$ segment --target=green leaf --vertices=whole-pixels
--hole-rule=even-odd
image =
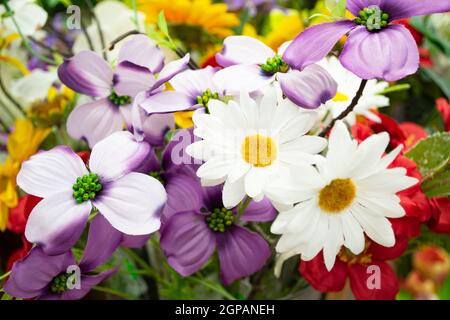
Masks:
[[[446,96],[446,97],[450,97],[450,81],[446,79],[441,77],[441,76],[431,69],[427,68],[421,68],[420,70],[422,74],[423,74],[427,77],[432,81],[436,83],[436,84],[443,92]]]
[[[396,300],[413,300],[413,298],[411,294],[404,289],[401,289],[398,293],[396,297]]]
[[[450,168],[448,165],[443,171],[436,174],[431,179],[424,181],[422,185],[422,189],[428,197],[437,197],[450,196]]]
[[[333,17],[344,17],[346,10],[346,0],[325,0],[325,4],[326,6],[329,10],[332,13]]]
[[[167,37],[170,38],[167,24],[164,13],[164,11],[161,11],[158,16],[158,20],[157,23],[158,27],[163,34]]]
[[[450,160],[450,132],[442,132],[433,135],[421,141],[404,155],[416,162],[420,171],[423,176],[424,180],[433,178],[438,173],[446,170]]]
[[[450,276],[448,276],[445,281],[441,287],[438,291],[437,294],[440,300],[450,300]]]

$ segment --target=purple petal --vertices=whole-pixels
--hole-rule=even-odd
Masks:
[[[100,141],[115,132],[123,130],[124,121],[118,107],[114,106],[107,98],[103,98],[96,101],[84,104],[77,107],[70,114],[67,121],[67,130],[70,136],[75,139],[86,139],[91,148]]]
[[[194,211],[199,212],[203,204],[203,196],[202,198],[203,191],[199,181],[196,177],[178,173],[176,174],[168,174],[165,178],[165,187],[167,194],[167,201],[162,214],[164,222],[173,215],[182,211]]]
[[[194,170],[194,177],[196,177],[195,171],[198,169],[198,164],[201,164],[202,162],[193,158],[186,153],[186,148],[191,144],[201,139],[193,135],[193,128],[189,129],[183,129],[179,130],[172,136],[171,140],[168,144],[164,150],[162,157],[162,163],[163,167],[166,172],[173,171],[182,168],[193,167],[190,169]]]
[[[196,103],[196,97],[200,95],[209,88],[212,92],[216,92],[222,94],[213,81],[213,77],[216,71],[216,69],[209,66],[199,70],[187,70],[183,72],[178,74],[170,80],[170,83],[175,90],[175,91],[183,93],[189,96],[193,99],[193,103]]]
[[[103,272],[97,275],[81,275],[80,284],[80,289],[75,288],[67,291],[62,294],[60,300],[77,300],[81,299],[88,294],[91,289],[96,286],[102,282],[107,278],[112,276],[118,270],[114,268],[115,269],[110,269]]]
[[[105,185],[100,195],[93,200],[94,205],[105,218],[110,222],[113,227],[122,232],[129,235],[146,235],[158,230],[160,226],[160,214],[167,197],[165,189],[157,179],[140,173],[130,173],[117,180],[110,182]]]
[[[159,161],[159,160],[153,149],[154,148],[150,148],[149,152],[145,159],[144,160],[141,165],[133,170],[135,172],[146,174],[150,173],[151,172],[159,172],[161,168]]]
[[[40,247],[34,247],[26,257],[14,264],[10,275],[3,288],[6,293],[14,297],[23,298],[27,299],[37,297],[47,292],[47,288],[53,279],[62,272],[65,272],[68,266],[76,264],[71,252],[68,251],[60,255],[54,255],[52,256],[46,255]]]
[[[275,80],[275,75],[266,74],[261,69],[259,65],[242,64],[228,67],[217,72],[214,77],[214,81],[226,90],[227,94],[237,94],[241,92],[252,92],[260,89],[271,83]]]
[[[92,208],[92,204],[88,201],[78,205],[72,195],[72,191],[65,192],[56,193],[40,201],[32,211],[26,224],[25,235],[29,242],[39,244],[46,253],[52,255],[60,254],[70,249],[79,239],[83,231]]]
[[[191,110],[195,103],[191,97],[179,92],[171,91],[167,91],[165,92],[161,92],[146,98],[140,105],[148,114],[159,113],[169,113],[173,112]]]
[[[269,221],[273,221],[275,218],[277,213],[275,209],[267,198],[262,198],[264,199],[258,202],[254,201],[251,201],[241,218],[241,220],[246,221],[262,222]]]
[[[167,132],[175,127],[174,118],[172,114],[153,114],[145,118],[143,125],[143,131],[145,138],[145,140],[153,146],[161,147],[164,143],[164,138]]]
[[[337,91],[337,84],[325,69],[317,65],[313,64],[306,67],[303,71],[291,70],[286,73],[279,73],[277,76],[282,90],[285,95],[298,106],[309,109],[314,109],[318,107],[335,96]]]
[[[190,61],[190,56],[191,55],[187,54],[182,58],[171,62],[164,67],[161,71],[158,76],[158,78],[153,86],[150,90],[151,91],[152,91],[158,88],[165,83],[171,79],[176,75],[181,72],[187,69],[189,61]]]
[[[131,248],[140,248],[142,247],[147,243],[151,236],[151,234],[150,234],[135,236],[123,234],[123,238],[122,241],[121,246]]]
[[[224,284],[228,285],[240,278],[249,276],[260,270],[265,264],[270,255],[270,249],[268,244],[260,235],[239,226],[233,225],[222,234],[216,233],[221,272],[221,279]]]
[[[119,64],[124,61],[127,61],[139,66],[144,67],[151,71],[152,73],[156,73],[160,72],[164,65],[164,55],[162,52],[151,39],[144,35],[136,35],[132,40],[128,41],[124,44],[120,50],[118,57],[118,62]]]
[[[94,269],[107,261],[121,243],[123,234],[114,228],[112,226],[101,214],[97,214],[90,224],[87,242],[84,252],[79,264],[81,270],[84,274]]]
[[[216,54],[216,60],[218,64],[224,67],[228,67],[232,65],[241,64],[262,64],[266,63],[267,59],[275,56],[275,52],[269,47],[262,42],[254,38],[247,36],[229,36],[224,41],[224,46],[222,50],[219,54]]]
[[[386,1],[382,0],[347,0],[347,8],[353,15],[357,16],[359,15],[359,11],[367,7],[375,5],[381,7],[382,3]],[[400,0],[398,1],[402,1],[404,0]]]
[[[147,90],[152,87],[155,82],[153,75],[149,69],[137,65],[127,61],[122,61],[117,67],[114,76],[114,89],[118,95],[123,96],[128,96],[135,97],[139,92]]]
[[[325,57],[332,49],[339,39],[356,26],[352,21],[346,20],[336,22],[324,23],[313,26],[300,33],[287,48],[283,55],[283,59],[293,68],[298,70],[302,70],[307,66],[319,61]]]
[[[108,96],[111,92],[113,77],[113,72],[107,62],[102,59],[99,55],[91,51],[82,51],[64,62],[58,69],[58,75],[62,83],[73,90],[79,93],[85,94],[89,96],[104,97]]]
[[[98,143],[93,147],[89,163],[91,171],[97,174],[101,177],[102,182],[111,181],[117,179],[141,166],[150,151],[150,146],[145,142],[137,142],[130,132],[122,131],[113,134]]]
[[[340,57],[340,61],[344,67],[364,79],[383,79],[387,81],[395,81],[412,74],[416,72],[419,66],[419,55],[417,46],[410,32],[404,26],[398,25],[390,25],[379,32],[368,32],[365,27],[359,27],[350,33]]]
[[[72,191],[72,186],[78,177],[88,173],[85,165],[79,156],[74,153],[68,146],[58,146],[48,151],[39,152],[28,160],[22,163],[21,169],[17,177],[17,183],[22,190],[29,194],[44,198],[63,191]]]
[[[215,238],[213,233],[205,223],[205,217],[193,211],[185,211],[173,215],[168,221],[161,233],[161,239],[160,243],[163,251],[167,258],[169,265],[179,273],[184,276],[189,276],[201,268],[208,260],[215,250],[216,244]]]

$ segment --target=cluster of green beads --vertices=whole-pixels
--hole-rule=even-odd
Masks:
[[[93,173],[88,174],[78,178],[73,186],[73,196],[77,202],[77,203],[81,203],[95,198],[96,195],[102,190],[102,186],[100,182],[97,174]]]
[[[132,103],[131,102],[131,97],[129,96],[120,96],[114,91],[113,90],[108,98],[114,105],[119,106],[120,106]]]
[[[201,104],[206,107],[208,106],[209,100],[214,99],[219,99],[219,94],[215,92],[213,92],[209,89],[208,89],[202,94],[203,95],[197,96],[197,103],[200,104]]]
[[[355,23],[366,26],[369,31],[380,30],[388,25],[389,15],[381,10],[378,6],[369,7],[365,8],[359,12],[359,16],[355,19]]]
[[[273,74],[278,72],[285,73],[289,70],[289,68],[288,64],[284,61],[280,55],[274,55],[276,56],[267,59],[266,63],[260,66],[263,71],[267,73]]]
[[[53,279],[50,286],[50,290],[52,293],[59,294],[64,292],[67,291],[68,287],[67,286],[67,282],[71,274],[63,272]]]
[[[210,229],[217,232],[224,232],[226,228],[232,225],[234,220],[234,216],[233,212],[225,208],[220,209],[216,208],[210,215],[206,217],[206,221]]]

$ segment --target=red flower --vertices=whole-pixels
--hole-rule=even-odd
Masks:
[[[437,198],[429,199],[429,203],[431,208],[431,219],[428,223],[429,228],[433,231],[439,233],[445,233],[450,234],[450,200],[446,196],[441,198]]]
[[[446,131],[450,131],[450,106],[449,102],[450,100],[448,100],[444,98],[440,98],[436,100],[436,107],[439,112],[440,112],[444,122],[444,126]]]
[[[88,151],[80,151],[82,152],[78,152],[77,155],[82,159],[85,164],[87,164],[89,160],[90,156],[90,152]]]
[[[22,247],[13,252],[9,258],[7,262],[7,270],[11,270],[14,263],[19,260],[25,257],[31,249],[32,248],[32,244],[28,242],[24,236],[22,236]]]
[[[214,68],[218,68],[216,67],[222,68],[217,62],[214,54],[207,58],[206,59],[201,65],[201,68],[207,68],[205,67],[210,66]]]
[[[25,226],[29,216],[34,207],[43,199],[32,195],[25,195],[19,199],[17,207],[10,209],[7,228],[11,231],[18,234],[23,234],[25,230]]]
[[[351,289],[356,299],[361,300],[386,300],[394,299],[399,289],[399,285],[397,277],[390,265],[384,261],[393,259],[401,255],[407,247],[407,238],[398,236],[394,247],[388,248],[379,245],[366,239],[366,248],[363,253],[356,256],[345,248],[342,248],[331,271],[327,271],[324,261],[322,251],[312,261],[301,261],[299,271],[314,288],[322,292],[334,292],[343,290],[348,277]],[[376,279],[373,283],[370,279]],[[379,276],[379,280],[374,278]]]

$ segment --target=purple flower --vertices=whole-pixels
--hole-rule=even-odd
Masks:
[[[198,179],[192,176],[177,173],[167,178],[168,207],[165,211],[164,223],[161,233],[161,246],[171,266],[183,276],[189,276],[201,268],[208,260],[217,248],[219,256],[222,282],[227,285],[240,278],[251,275],[262,268],[270,255],[270,248],[264,239],[258,234],[238,225],[236,214],[236,208],[230,210],[223,208],[221,197],[221,186],[202,188]],[[245,221],[272,221],[275,216],[275,211],[266,198],[259,202],[251,202],[240,220]]]
[[[253,92],[277,80],[279,81],[283,93],[291,100],[299,106],[310,109],[314,109],[335,96],[337,89],[337,84],[323,67],[313,64],[305,64],[300,67],[285,59],[284,50],[287,44],[282,45],[277,54],[270,48],[258,40],[247,36],[232,36],[225,39],[223,51],[216,55],[217,62],[226,68],[217,72],[214,79],[226,88],[227,93],[235,94],[242,91]]]
[[[83,231],[89,215],[94,207],[118,230],[129,235],[144,235],[158,230],[160,225],[159,212],[166,200],[166,193],[161,183],[152,177],[132,171],[140,167],[149,154],[150,146],[144,142],[136,142],[131,133],[122,131],[113,134],[95,145],[91,154],[88,170],[81,159],[68,147],[60,146],[48,151],[38,153],[23,164],[17,178],[18,185],[29,194],[44,198],[32,211],[26,226],[25,234],[28,241],[39,244],[46,253],[54,255],[63,253],[75,244]]]
[[[77,263],[70,249],[58,255],[47,255],[42,248],[38,246],[33,248],[26,257],[14,264],[10,276],[4,286],[5,292],[14,297],[43,299],[48,300],[74,300],[83,298],[91,289],[116,272],[115,268],[96,274],[91,274],[94,269],[107,261],[120,244],[130,246],[143,243],[143,238],[125,236],[113,228],[101,215],[97,215],[93,220],[90,227],[85,251],[79,263]]]
[[[112,133],[123,129],[124,123],[130,125],[131,104],[135,96],[142,91],[148,91],[150,95],[163,91],[163,85],[176,74],[185,69],[189,60],[188,54],[185,58],[170,63],[164,67],[164,56],[158,47],[146,36],[140,35],[123,45],[119,53],[118,65],[115,71],[96,53],[89,51],[82,51],[70,59],[66,60],[58,69],[59,78],[64,84],[75,91],[98,99],[92,102],[81,105],[75,108],[68,118],[67,127],[68,133],[75,139],[85,138],[91,147],[99,141]],[[159,73],[158,78],[155,78],[155,73]]]
[[[342,36],[349,33],[343,50],[340,56],[340,60],[343,66],[363,79],[383,79],[387,81],[395,81],[416,72],[419,66],[419,55],[417,46],[411,34],[404,26],[390,23],[395,20],[432,13],[450,11],[450,1],[446,0],[347,0],[347,9],[357,17],[353,20],[342,20],[335,22],[320,24],[309,28],[297,36],[286,50],[283,56],[283,60],[297,68],[302,68],[318,61],[325,57]]]

